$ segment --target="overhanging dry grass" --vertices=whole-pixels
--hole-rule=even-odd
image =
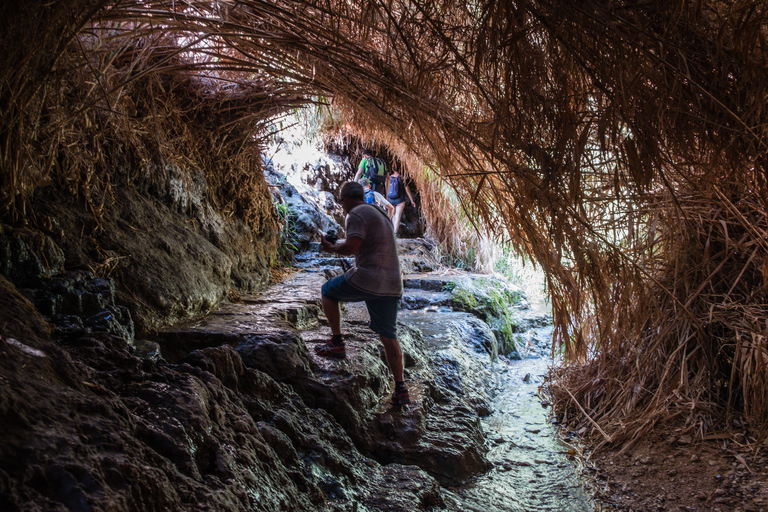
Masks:
[[[745,414],[755,432],[766,432],[768,401],[764,400],[766,373],[766,188],[767,6],[757,1],[620,3],[591,0],[584,2],[429,2],[377,1],[354,5],[337,1],[224,2],[170,2],[118,3],[99,11],[90,30],[104,43],[103,66],[165,76],[199,74],[203,90],[217,91],[215,113],[227,112],[225,81],[234,84],[237,117],[251,108],[267,114],[325,97],[343,114],[340,130],[389,147],[421,190],[426,217],[437,235],[459,246],[468,239],[452,219],[458,204],[467,219],[534,258],[547,271],[557,329],[557,340],[570,362],[555,374],[552,390],[559,412],[613,441],[630,441],[658,422],[679,416],[699,433],[727,425],[730,414]],[[35,172],[21,170],[28,157],[5,153],[2,187],[7,196],[35,185]],[[221,168],[211,176],[224,202],[236,191]],[[125,64],[110,63],[107,49],[116,43],[138,51],[119,53]],[[38,140],[28,121],[21,121],[14,140]],[[122,85],[98,80],[96,88],[115,95]],[[224,139],[226,122],[216,116],[209,125]],[[178,48],[195,40],[196,61]],[[152,47],[153,60],[140,50]],[[85,53],[100,55],[97,46]]]
[[[261,149],[264,123],[288,109],[305,104],[299,96],[278,92],[268,80],[251,79],[248,83],[228,81],[225,73],[217,80],[195,74],[199,64],[189,64],[175,35],[149,30],[134,24],[93,24],[95,13],[115,12],[104,8],[105,2],[91,2],[90,18],[73,28],[65,15],[71,7],[61,6],[47,17],[63,22],[50,37],[57,40],[25,41],[34,53],[44,53],[55,43],[61,46],[55,59],[40,64],[33,58],[19,58],[3,67],[2,99],[7,108],[3,110],[2,141],[7,150],[2,153],[0,192],[7,221],[35,221],[37,213],[27,208],[35,187],[48,184],[84,200],[98,221],[105,213],[115,184],[140,184],[151,188],[172,174],[177,179],[194,170],[205,174],[209,198],[226,217],[236,216],[246,222],[265,247],[276,247],[279,229],[262,174]],[[11,16],[5,20],[15,29],[7,33],[26,34],[37,20]],[[56,6],[38,7],[39,11],[55,10]]]

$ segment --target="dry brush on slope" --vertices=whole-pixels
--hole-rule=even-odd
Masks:
[[[115,9],[112,1],[84,0],[79,2],[8,4],[3,7],[5,62],[1,67],[0,98],[2,105],[0,180],[0,200],[5,221],[40,223],[46,212],[29,210],[35,188],[48,185],[84,201],[97,219],[105,214],[105,206],[113,199],[112,186],[144,182],[149,188],[171,176],[197,170],[205,174],[211,202],[226,216],[238,215],[267,246],[276,244],[278,225],[271,203],[258,200],[270,196],[261,173],[261,140],[266,120],[302,103],[295,96],[275,99],[270,83],[257,80],[234,84],[196,76],[180,52],[178,40],[159,31],[144,31],[139,25],[121,24],[96,26],[94,19]]]
[[[552,391],[563,417],[593,428],[611,442],[629,442],[658,422],[678,417],[699,434],[725,426],[732,415],[745,415],[755,433],[763,433],[768,422],[768,403],[765,399],[768,262],[766,258],[766,99],[768,95],[768,6],[758,1],[661,2],[447,1],[434,2],[382,0],[372,2],[231,0],[212,1],[105,2],[74,41],[142,40],[162,57],[148,63],[141,52],[120,55],[143,66],[140,74],[195,75],[212,90],[269,84],[265,105],[291,106],[329,98],[341,116],[335,127],[389,147],[420,188],[427,220],[441,237],[459,240],[460,234],[446,218],[458,204],[479,231],[488,230],[535,259],[547,272],[557,327],[557,342],[569,359],[554,377]],[[18,190],[26,175],[4,162],[3,190]],[[112,92],[117,88],[97,80],[99,88]]]

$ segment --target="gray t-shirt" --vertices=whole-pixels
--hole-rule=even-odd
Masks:
[[[346,272],[345,276],[348,282],[361,290],[378,295],[401,297],[403,292],[401,273],[396,241],[392,224],[385,214],[379,207],[368,204],[361,204],[352,209],[347,215],[345,225],[347,238],[355,236],[363,240],[360,248],[355,257],[355,267]]]

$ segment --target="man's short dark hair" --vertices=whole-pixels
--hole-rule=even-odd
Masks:
[[[373,156],[373,155],[372,151],[368,149],[364,149],[362,152],[362,155],[365,156]]]
[[[351,181],[344,184],[341,189],[340,194],[342,198],[346,197],[352,199],[356,199],[364,201],[365,193],[363,186],[360,183]]]

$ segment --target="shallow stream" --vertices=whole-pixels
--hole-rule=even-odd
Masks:
[[[477,477],[460,488],[446,490],[446,494],[459,509],[469,511],[567,511],[571,512],[592,511],[595,507],[587,492],[579,475],[574,450],[559,440],[555,427],[548,419],[548,403],[538,393],[552,359],[548,356],[552,332],[552,326],[531,329],[523,335],[526,342],[525,359],[514,361],[502,356],[495,362],[490,363],[486,353],[469,352],[482,360],[487,370],[493,413],[483,419],[483,427],[487,434],[489,446],[488,459],[493,466],[488,472]],[[452,344],[467,342],[447,334],[451,331],[468,332],[461,324],[474,317],[467,313],[451,312],[438,309],[402,311],[399,317],[401,321],[421,330],[428,347],[437,352],[450,349]]]

